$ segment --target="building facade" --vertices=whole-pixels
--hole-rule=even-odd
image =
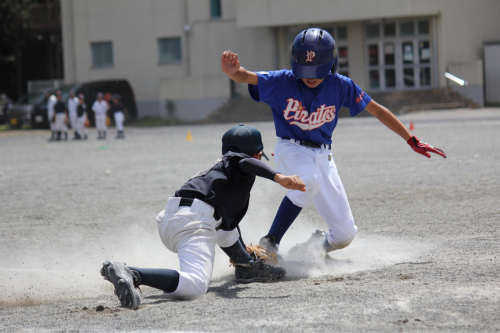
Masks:
[[[103,79],[128,79],[135,92],[139,116],[169,116],[168,109],[174,110],[177,117],[186,120],[201,120],[234,96],[249,96],[245,86],[233,83],[220,71],[220,56],[224,50],[231,50],[239,54],[243,67],[254,71],[290,68],[291,45],[296,34],[307,27],[319,27],[329,31],[336,38],[339,57],[339,72],[350,77],[361,87],[369,92],[404,90],[417,90],[452,87],[482,105],[484,96],[483,75],[484,42],[500,39],[500,21],[496,18],[500,10],[500,0],[479,0],[475,2],[464,0],[312,0],[140,0],[61,0],[65,78],[66,82],[80,82]],[[446,71],[469,82],[467,86],[459,86],[443,77]]]

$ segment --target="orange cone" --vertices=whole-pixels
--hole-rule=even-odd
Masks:
[[[409,130],[415,130],[414,124],[413,121],[410,121]]]
[[[193,139],[192,135],[190,131],[187,132],[186,140],[189,141],[193,141]]]

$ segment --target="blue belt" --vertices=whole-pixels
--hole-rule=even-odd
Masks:
[[[328,148],[330,151],[331,149],[331,144],[318,144],[314,142],[310,141],[303,141],[286,137],[281,137],[281,139],[288,140],[292,140],[297,143],[298,143],[302,146],[308,147],[311,148]]]

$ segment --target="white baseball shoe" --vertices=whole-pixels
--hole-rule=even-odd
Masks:
[[[320,256],[326,256],[327,253],[334,250],[334,249],[329,243],[327,239],[327,232],[319,229],[312,233],[310,238],[306,242],[297,244],[288,251],[286,255],[287,258],[296,257],[301,257],[305,255]]]
[[[139,307],[141,300],[140,295],[136,288],[139,286],[140,276],[139,278],[138,273],[133,271],[125,265],[125,263],[110,261],[105,261],[100,271],[100,272],[104,279],[110,281],[115,287],[114,293],[119,299],[123,307],[132,309],[136,309]]]

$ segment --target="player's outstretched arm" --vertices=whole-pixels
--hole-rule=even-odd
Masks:
[[[278,183],[282,186],[288,189],[294,190],[298,190],[304,192],[306,191],[305,185],[301,178],[295,175],[291,176],[285,176],[281,174],[277,173],[274,178],[274,181]]]
[[[428,152],[434,153],[445,158],[448,156],[441,149],[432,146],[428,144],[421,141],[410,133],[406,128],[388,109],[372,100],[368,104],[366,107],[366,110],[373,115],[380,121],[390,129],[394,132],[402,137],[411,147],[414,151],[420,154],[429,158],[432,156]]]
[[[396,118],[392,112],[383,106],[379,104],[373,100],[371,100],[366,107],[366,110],[374,116],[387,127],[400,136],[406,141],[407,141],[413,136],[400,121]]]
[[[254,85],[258,85],[258,77],[256,73],[248,71],[244,68],[240,66],[240,63],[238,55],[230,51],[224,51],[221,57],[221,68],[224,73],[232,80],[240,83],[245,83]]]

